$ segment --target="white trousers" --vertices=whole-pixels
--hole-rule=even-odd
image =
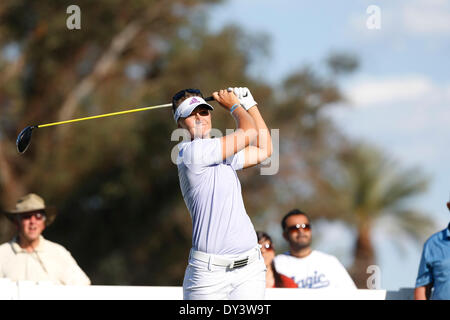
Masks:
[[[209,262],[205,262],[194,258],[190,255],[183,283],[183,298],[186,300],[223,300],[227,299],[234,300],[260,300],[264,299],[266,283],[265,283],[266,267],[259,248],[251,250],[258,250],[258,259],[243,267],[233,269],[223,266],[218,266],[213,264],[215,255],[211,255]],[[239,260],[244,255],[220,255],[221,258],[225,258],[233,260]]]

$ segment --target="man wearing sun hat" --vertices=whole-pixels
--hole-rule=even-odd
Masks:
[[[37,195],[32,193],[22,197],[18,200],[14,209],[4,213],[17,228],[17,235],[10,241],[0,245],[0,278],[8,278],[13,281],[20,281],[51,282],[55,284],[68,285],[90,285],[90,280],[78,265],[70,253],[63,246],[47,240],[41,235],[45,228],[52,223],[56,215],[56,211],[52,208],[46,207],[43,199]]]

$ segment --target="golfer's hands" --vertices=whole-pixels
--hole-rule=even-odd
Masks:
[[[232,89],[235,94],[238,98],[242,106],[247,110],[248,110],[254,106],[258,104],[257,103],[254,99],[250,91],[247,87],[234,87]]]
[[[235,105],[240,103],[240,102],[236,95],[231,91],[232,92],[225,90],[227,89],[222,89],[224,90],[217,91],[212,94],[215,100],[226,109],[229,110]]]

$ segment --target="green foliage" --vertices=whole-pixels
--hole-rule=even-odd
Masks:
[[[353,144],[342,150],[340,154],[341,165],[338,171],[326,180],[331,183],[328,190],[329,196],[328,210],[335,216],[339,217],[355,228],[357,235],[354,248],[354,260],[351,273],[357,286],[361,288],[366,288],[367,275],[366,271],[367,267],[376,263],[375,249],[372,238],[372,234],[375,223],[381,218],[390,218],[385,230],[397,235],[400,241],[402,233],[415,242],[422,242],[425,235],[429,234],[433,228],[433,224],[426,214],[413,206],[411,200],[426,190],[429,180],[419,168],[412,168],[404,169],[378,149],[365,144]]]
[[[43,1],[3,0],[0,5],[0,50],[13,46],[18,47],[18,55],[11,60],[0,58],[0,163],[1,205],[4,210],[10,207],[23,192],[36,192],[58,208],[59,216],[45,233],[46,237],[67,247],[95,284],[152,285],[181,285],[191,241],[191,221],[180,191],[176,167],[171,161],[170,155],[177,142],[169,139],[175,126],[170,109],[164,109],[35,130],[32,143],[24,155],[16,154],[14,142],[20,130],[26,126],[168,102],[175,91],[189,87],[198,87],[207,95],[220,88],[244,86],[250,87],[269,128],[280,130],[280,172],[273,176],[261,176],[257,167],[240,173],[246,210],[260,229],[280,219],[285,212],[300,205],[314,217],[349,218],[328,204],[355,204],[350,201],[355,194],[358,203],[366,203],[370,196],[357,188],[364,187],[364,180],[345,198],[336,187],[340,182],[351,183],[355,181],[332,175],[341,165],[340,153],[348,143],[324,113],[327,108],[343,99],[337,85],[337,75],[354,70],[358,63],[342,54],[331,61],[332,76],[326,77],[307,67],[293,72],[276,88],[269,86],[264,79],[252,79],[248,73],[249,64],[255,57],[268,55],[270,44],[266,35],[251,35],[232,25],[214,34],[207,31],[203,7],[218,1],[182,0],[169,1],[76,1],[82,12],[81,30],[69,31],[66,26],[66,9],[73,1]],[[235,127],[231,117],[217,105],[213,118],[213,126],[222,130]],[[388,205],[409,191],[406,184],[404,191],[393,188],[381,198]],[[0,239],[6,242],[14,231],[4,219],[0,221]]]
[[[390,159],[377,149],[366,145],[357,145],[342,152],[343,174],[342,184],[340,186],[341,190],[337,192],[347,199],[343,201],[346,207],[345,210],[348,214],[349,221],[354,222],[357,226],[368,221],[373,221],[381,215],[386,214],[395,215],[406,210],[411,213],[415,211],[408,208],[409,204],[408,200],[421,193],[426,190],[428,183],[428,178],[417,168],[403,169],[394,161]],[[345,187],[346,193],[342,192]]]

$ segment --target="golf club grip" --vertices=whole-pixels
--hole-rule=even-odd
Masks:
[[[204,99],[206,101],[214,101],[215,100],[213,96],[210,96]]]

